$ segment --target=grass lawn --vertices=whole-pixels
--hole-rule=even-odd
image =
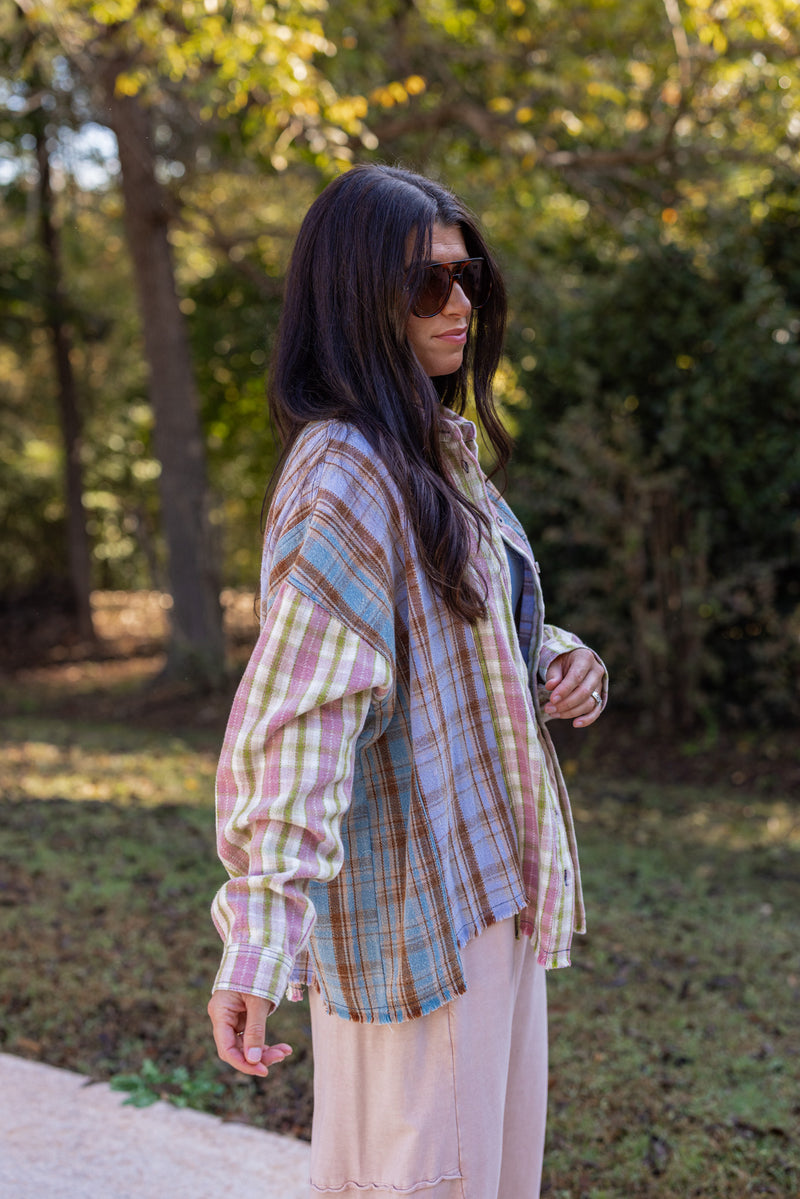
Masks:
[[[550,974],[551,1092],[544,1194],[553,1199],[800,1196],[800,802],[779,788],[635,778],[567,760],[581,849],[590,931],[576,942],[573,969]],[[0,1049],[117,1081],[139,1103],[157,1094],[234,1119],[307,1136],[311,1112],[310,1040],[306,1005],[285,1003],[271,1022],[272,1036],[294,1044],[295,1056],[263,1082],[238,1076],[216,1060],[205,1008],[220,949],[207,909],[224,876],[214,853],[213,775],[220,728],[114,719],[115,706],[71,705],[66,691],[16,705],[7,686],[0,725]]]

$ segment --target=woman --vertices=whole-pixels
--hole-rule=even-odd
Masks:
[[[469,397],[500,467],[510,447],[493,405],[491,384],[501,353],[506,307],[502,278],[474,218],[452,194],[425,178],[385,166],[358,166],[330,184],[309,209],[293,252],[270,386],[271,409],[285,446],[263,544],[261,633],[234,702],[218,772],[219,850],[231,878],[216,897],[213,916],[226,946],[209,1009],[219,1056],[244,1073],[264,1076],[291,1048],[265,1044],[265,1021],[285,992],[295,999],[309,982],[316,1080],[310,1193],[350,1197],[418,1192],[426,1199],[528,1199],[539,1194],[547,1092],[545,969],[567,965],[573,930],[583,931],[582,897],[569,801],[544,722],[548,716],[591,725],[605,703],[605,667],[574,635],[544,624],[538,569],[523,530],[478,463],[475,427],[462,416]]]

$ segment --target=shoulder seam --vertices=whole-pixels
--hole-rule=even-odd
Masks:
[[[335,622],[360,641],[364,642],[380,659],[388,665],[393,678],[395,664],[391,658],[361,631],[354,628],[339,615],[333,612],[315,596],[310,594],[292,578],[291,571],[282,585],[291,587],[293,591],[304,599],[314,607],[325,614],[326,618]]]

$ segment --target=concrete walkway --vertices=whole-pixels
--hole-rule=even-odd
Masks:
[[[107,1084],[88,1082],[87,1077],[0,1053],[0,1198],[5,1199],[223,1199],[227,1196],[251,1196],[255,1199],[308,1199],[309,1146],[303,1142],[159,1102],[143,1110],[124,1105],[125,1095],[111,1090]]]

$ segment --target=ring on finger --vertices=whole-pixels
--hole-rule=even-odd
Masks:
[[[591,697],[594,701],[596,706],[602,704],[602,697],[599,693],[595,690],[591,692]]]

